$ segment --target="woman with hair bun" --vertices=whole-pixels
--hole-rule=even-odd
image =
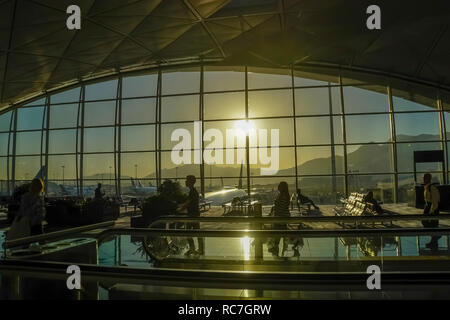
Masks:
[[[42,224],[45,217],[45,207],[43,199],[41,194],[44,190],[44,185],[42,180],[36,178],[32,180],[32,181],[28,192],[22,196],[18,216],[22,217],[28,217],[30,224],[30,236],[38,235],[43,233],[43,229]]]

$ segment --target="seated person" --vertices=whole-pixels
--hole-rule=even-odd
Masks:
[[[102,192],[101,187],[102,189],[102,184],[100,183],[98,183],[98,185],[96,189],[95,190],[95,199],[97,200],[101,200],[105,194],[106,193]]]
[[[370,190],[363,198],[363,201],[372,204],[374,209],[378,214],[382,214],[383,212],[383,210],[376,199],[374,199],[372,190],[371,192]]]
[[[297,189],[297,192],[292,194],[291,201],[292,203],[296,203],[298,207],[299,211],[300,209],[300,205],[308,205],[309,209],[311,205],[317,210],[319,210],[319,207],[315,205],[313,201],[307,197],[301,194],[301,189]]]

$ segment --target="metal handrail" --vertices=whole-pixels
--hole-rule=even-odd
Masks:
[[[304,217],[197,217],[175,216],[162,216],[151,223],[149,227],[166,222],[210,222],[233,223],[242,223],[293,224],[303,222],[390,222],[400,220],[445,220],[450,219],[450,214],[442,214],[437,216],[411,215],[375,216],[346,216],[342,217],[338,216]],[[329,237],[347,235],[372,235],[400,233],[404,234],[409,231],[408,235],[425,234],[437,234],[450,231],[450,229],[446,228],[433,229],[427,228],[413,228],[391,229],[355,229],[317,230],[255,230],[251,232],[264,232],[262,236],[281,236],[300,237],[304,236],[312,237],[321,233],[323,237]],[[41,241],[61,239],[71,235],[91,230],[104,228],[114,224],[114,220],[101,223],[63,230],[40,235],[7,241],[3,244],[3,248],[11,248]],[[225,237],[232,232],[248,232],[250,231],[222,230],[177,230],[157,229],[135,228],[117,228],[116,230],[123,230],[125,234],[134,235],[139,235],[143,230],[146,236],[150,229],[159,232],[151,235],[160,236],[178,236],[195,237],[204,236]],[[100,233],[100,237],[106,232],[111,232],[111,228]],[[249,236],[247,234],[241,234],[233,237]],[[202,235],[206,232],[212,232],[208,235]],[[219,232],[225,232],[220,236]]]
[[[21,238],[9,241],[5,241],[3,244],[3,248],[6,249],[29,244],[36,242],[51,240],[57,240],[63,238],[67,238],[67,236],[78,234],[84,232],[93,230],[106,228],[114,225],[114,221],[106,221],[106,222],[71,228],[53,232],[43,234],[39,235]]]
[[[332,229],[310,230],[204,230],[198,229],[194,230],[174,229],[128,228],[112,228],[102,231],[97,237],[99,242],[106,238],[117,235],[122,235],[163,237],[167,236],[182,237],[224,237],[231,238],[250,237],[254,238],[279,237],[290,237],[321,238],[328,237],[385,236],[406,236],[429,235],[435,235],[450,234],[450,228],[418,228],[360,229]]]
[[[217,217],[192,217],[176,215],[172,215],[160,216],[149,225],[150,227],[167,222],[206,222],[229,223],[253,223],[282,224],[295,224],[305,222],[315,223],[328,222],[340,222],[351,223],[356,222],[370,223],[381,222],[404,221],[442,220],[450,220],[450,214],[431,215],[414,214],[410,215],[399,215],[377,216],[328,216],[306,217],[264,217],[242,216],[238,216],[234,217],[230,216],[225,217],[221,216]]]
[[[252,289],[259,289],[269,288],[273,290],[297,287],[301,284],[303,289],[321,285],[331,288],[345,284],[347,288],[366,288],[367,275],[366,271],[356,272],[284,272],[262,271],[237,271],[173,269],[165,268],[154,268],[148,269],[114,266],[101,266],[85,264],[78,264],[83,273],[83,279],[93,281],[116,281],[128,283],[142,284],[154,281],[158,283],[167,285],[168,282],[175,282],[179,285],[196,287],[200,283],[205,287],[241,288],[245,285]],[[65,282],[67,278],[66,269],[72,263],[42,261],[11,260],[0,260],[0,270],[16,272],[23,276],[43,275],[47,278],[55,277]],[[450,271],[431,272],[427,271],[406,271],[402,272],[390,271],[383,271],[383,285],[385,289],[389,286],[400,285],[405,288],[412,285],[425,284],[448,285],[450,281]]]

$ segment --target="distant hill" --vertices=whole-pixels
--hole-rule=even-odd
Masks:
[[[392,165],[390,145],[372,144],[374,145],[361,145],[354,151],[347,154],[349,173],[353,172],[361,174],[370,172],[379,173],[391,171]],[[326,175],[332,173],[331,166],[331,157],[313,159],[299,165],[297,169],[299,174],[316,175]],[[240,165],[228,166],[213,166],[205,166],[205,176],[226,177],[239,177],[240,171]],[[199,165],[190,164],[162,170],[162,177],[177,177],[182,178],[189,174],[200,175],[199,169]],[[411,163],[407,166],[412,168],[412,147],[405,143],[401,148],[397,148],[397,152],[399,163]],[[402,142],[411,141],[420,141],[439,140],[439,136],[426,134],[422,134],[417,136],[398,135],[397,140]],[[344,171],[344,161],[341,155],[335,156],[336,173],[341,175]],[[368,176],[364,177],[358,177],[361,183],[371,183],[382,180],[382,176]],[[109,179],[109,173],[99,173],[85,178],[90,179]],[[295,171],[293,167],[279,171],[277,175],[293,175]],[[257,182],[262,184],[274,180],[272,176],[262,179],[258,179]],[[251,175],[259,175],[259,169],[254,167],[251,171]],[[155,172],[144,177],[148,179],[153,179],[156,177]],[[121,176],[121,179],[129,179],[129,176]],[[246,170],[244,165],[243,176],[246,176]],[[421,150],[427,149],[427,145],[423,145]],[[324,179],[318,178],[323,183]]]

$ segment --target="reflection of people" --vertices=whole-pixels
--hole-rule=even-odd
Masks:
[[[199,196],[198,192],[195,188],[196,179],[194,175],[188,175],[186,178],[186,185],[189,189],[189,193],[187,201],[177,210],[180,211],[187,209],[188,216],[193,217],[200,217],[199,202]],[[195,246],[193,238],[188,238],[189,248],[185,255],[197,254],[204,255],[204,238],[198,238],[198,251],[195,250]],[[186,225],[187,229],[200,229],[200,222],[195,222],[193,223],[189,223]]]
[[[45,217],[45,209],[44,202],[40,194],[44,191],[44,185],[42,179],[33,179],[30,186],[29,192],[28,192],[22,196],[21,201],[19,213],[19,217],[25,217],[27,216],[30,220],[30,236],[38,235],[43,233],[42,223]]]
[[[274,205],[272,209],[275,217],[286,217],[290,216],[289,206],[290,202],[290,197],[288,188],[288,184],[284,181],[279,183],[278,188],[279,193],[274,201]],[[269,248],[269,252],[278,257],[279,248],[279,244],[282,238],[278,237],[274,239],[274,243],[272,248]],[[273,228],[276,230],[287,230],[287,224],[274,224]]]
[[[378,214],[382,214],[383,212],[383,210],[376,199],[374,199],[372,190],[371,192],[370,190],[364,197],[363,200],[365,202],[372,204],[374,209]]]
[[[319,207],[315,205],[313,201],[307,197],[301,194],[301,189],[299,188],[296,193],[293,193],[291,200],[294,203],[296,203],[299,210],[300,212],[300,205],[306,205],[310,206],[312,205],[315,209],[319,210]]]
[[[432,178],[431,174],[427,173],[423,176],[424,188],[424,201],[425,199],[424,215],[439,215],[439,207],[440,195],[439,191],[435,186],[431,184]],[[422,223],[425,228],[437,228],[439,225],[439,220],[423,220]],[[430,242],[425,245],[429,248],[437,248],[440,236],[432,236]]]
[[[100,183],[98,183],[97,188],[95,190],[95,199],[102,199],[104,195],[104,194],[101,189],[102,188],[102,184]]]

